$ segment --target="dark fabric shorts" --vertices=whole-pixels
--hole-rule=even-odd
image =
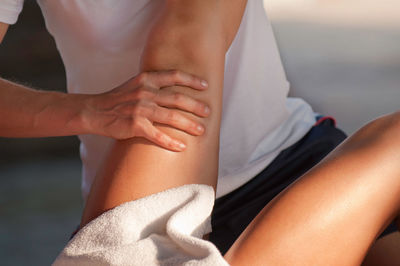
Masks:
[[[303,138],[293,145],[283,151],[260,173],[251,180],[242,186],[226,195],[216,200],[212,216],[212,225],[213,231],[210,235],[210,240],[218,247],[222,254],[224,254],[258,213],[278,194],[320,161],[331,151],[345,139],[346,135],[335,126],[335,119],[328,117],[319,117],[316,123],[308,133]],[[381,236],[388,234],[397,230],[395,225],[391,224]]]

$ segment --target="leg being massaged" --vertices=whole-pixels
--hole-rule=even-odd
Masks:
[[[400,113],[395,113],[378,119],[368,124],[347,140],[299,180],[276,197],[253,221],[229,250],[225,256],[226,260],[233,265],[360,265],[372,244],[388,224],[400,214],[400,155],[398,151],[400,144],[396,140],[400,130]],[[146,142],[118,142],[111,153],[104,172],[98,176],[85,211],[83,225],[101,213],[122,203],[168,188],[185,184],[196,183],[212,184],[216,180],[215,168],[210,171],[210,176],[204,176],[196,163],[197,158],[192,157],[193,163],[187,162],[187,168],[180,169],[181,159],[177,159],[178,154],[167,152]],[[129,172],[131,159],[140,161],[140,174]],[[202,150],[204,158],[215,157],[216,150],[210,148],[208,151]],[[158,166],[165,162],[168,167]],[[174,176],[170,175],[169,171],[174,171]],[[95,199],[98,204],[92,204]]]
[[[82,226],[101,213],[122,203],[152,194],[166,189],[192,183],[205,184],[215,187],[217,182],[220,121],[222,105],[222,92],[224,73],[225,54],[233,40],[240,23],[246,2],[241,0],[229,1],[211,1],[204,5],[204,1],[186,1],[184,5],[178,1],[167,1],[149,36],[141,61],[141,71],[153,71],[169,69],[182,69],[186,72],[191,73],[208,81],[209,85],[208,90],[200,93],[181,86],[166,87],[162,89],[186,94],[207,104],[211,110],[211,114],[199,122],[205,125],[206,130],[202,136],[196,137],[162,125],[157,126],[169,135],[184,142],[187,146],[186,150],[178,154],[161,148],[141,139],[134,139],[117,142],[110,153],[104,167],[97,177],[92,187],[83,217]],[[191,116],[188,112],[181,114]],[[174,27],[174,31],[166,30]],[[193,120],[200,118],[192,116]]]
[[[400,158],[398,136],[400,132],[400,113],[395,113],[381,118],[367,125],[344,143],[298,181],[280,194],[260,213],[225,255],[225,259],[232,265],[359,265],[374,241],[387,224],[398,216],[400,207]],[[102,170],[98,173],[87,202],[81,223],[82,227],[101,214],[123,203],[138,199],[167,189],[187,184],[206,184],[215,187],[217,178],[218,160],[218,145],[224,64],[224,55],[240,22],[240,15],[234,16],[231,12],[243,12],[244,3],[241,10],[225,8],[226,18],[216,11],[223,4],[204,5],[197,1],[191,1],[191,7],[169,9],[174,4],[173,0],[165,7],[168,12],[163,12],[154,27],[142,58],[142,70],[182,69],[209,80],[209,89],[205,92],[188,91],[186,87],[176,86],[162,89],[187,93],[209,104],[212,115],[199,121],[205,125],[206,132],[198,138],[158,124],[160,129],[185,142],[188,148],[182,153],[170,152],[140,138],[117,142],[112,148]],[[162,30],[172,24],[176,30],[172,33]],[[187,31],[188,23],[192,28],[201,25],[199,31]],[[226,31],[225,25],[236,25],[235,30]],[[215,12],[207,12],[206,8],[212,8]],[[175,27],[178,19],[182,27]],[[228,17],[233,18],[230,22],[226,23]]]

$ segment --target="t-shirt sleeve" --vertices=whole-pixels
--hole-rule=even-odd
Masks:
[[[0,22],[2,22],[8,24],[12,24],[16,23],[17,20],[19,15],[22,10],[24,0],[0,0]]]

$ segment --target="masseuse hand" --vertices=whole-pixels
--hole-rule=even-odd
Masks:
[[[198,90],[205,90],[208,86],[206,81],[192,75],[184,73],[180,71],[172,70],[173,71],[151,72],[144,72],[109,92],[90,97],[87,105],[89,110],[85,114],[91,130],[95,134],[106,136],[121,140],[136,137],[143,137],[154,143],[171,150],[177,151],[181,151],[185,149],[184,144],[178,140],[172,138],[154,126],[153,122],[165,124],[184,131],[193,135],[201,135],[204,131],[204,127],[187,116],[176,110],[177,109],[192,113],[200,117],[208,117],[210,110],[207,105],[183,94],[160,90],[160,88],[177,85],[186,86]]]

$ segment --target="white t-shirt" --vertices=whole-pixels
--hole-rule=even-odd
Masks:
[[[314,113],[309,105],[299,98],[287,98],[289,88],[271,27],[264,10],[262,0],[249,0],[238,32],[226,56],[225,77],[223,93],[223,107],[220,138],[220,158],[217,197],[223,196],[244,184],[260,172],[277,156],[279,152],[293,144],[306,134],[315,122]],[[117,1],[107,0],[38,0],[44,16],[48,30],[54,37],[65,66],[68,92],[93,94],[108,91],[139,73],[139,59],[154,18],[163,0],[121,0]],[[109,146],[113,140],[105,137],[90,135],[79,136],[81,140],[80,152],[83,164],[83,178],[82,187],[84,199],[88,195],[92,182]],[[23,0],[0,0],[0,20],[10,24],[15,23],[22,8]]]

